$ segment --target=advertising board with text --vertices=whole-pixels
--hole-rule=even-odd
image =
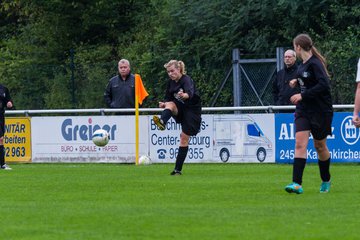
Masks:
[[[33,162],[102,162],[133,163],[135,159],[135,120],[133,116],[90,116],[86,117],[32,117],[32,136]],[[202,115],[201,131],[197,135],[190,138],[187,159],[187,163],[206,162],[212,162],[216,163],[227,162],[274,162],[274,114],[251,114],[247,115],[237,114],[230,114],[226,115]],[[173,163],[176,158],[180,141],[181,126],[172,119],[168,122],[165,131],[160,131],[154,123],[151,116],[140,116],[140,143],[139,147],[140,155],[149,155],[154,163]],[[99,128],[109,131],[111,139],[106,147],[97,147],[91,142],[92,133]]]
[[[186,163],[198,162],[211,162],[215,163],[228,162],[274,162],[274,114],[251,114],[247,115],[237,114],[229,114],[227,115],[202,115],[201,131],[197,135],[190,138],[189,148]],[[150,155],[154,162],[175,162],[180,141],[181,125],[176,123],[172,118],[167,124],[165,131],[160,131],[151,119],[149,123],[149,139]]]
[[[159,130],[152,119],[150,119],[149,124],[149,130],[150,128],[149,137],[150,155],[154,162],[159,162],[164,163],[175,162],[180,142],[181,125],[176,123],[172,117],[168,122],[164,131]],[[201,131],[195,136],[190,137],[189,144],[189,148],[187,156],[187,162],[196,162],[211,161],[212,155],[212,131],[213,127],[212,122],[212,116],[202,115]]]
[[[352,113],[348,112],[335,112],[332,124],[332,136],[328,136],[327,143],[330,153],[332,162],[360,162],[360,129],[355,127],[352,122]],[[294,114],[275,114],[276,156],[276,162],[281,163],[292,163],[294,157],[295,137]],[[307,153],[307,162],[317,162],[318,156],[314,146],[313,139],[310,135]]]
[[[135,116],[82,116],[80,117],[33,117],[31,122],[32,126],[32,134],[33,162],[102,162],[131,163],[135,162]],[[140,130],[139,143],[140,155],[148,155],[148,141],[147,116],[140,116]],[[110,133],[110,142],[104,147],[98,147],[91,141],[93,132],[100,128],[104,129]]]
[[[8,162],[31,162],[32,151],[31,150],[31,122],[30,118],[26,117],[5,117],[5,133],[3,141],[5,149],[5,160]]]

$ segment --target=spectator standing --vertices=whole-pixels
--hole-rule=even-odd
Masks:
[[[296,77],[298,67],[296,63],[296,52],[290,49],[284,52],[284,68],[278,72],[276,78],[273,82],[273,89],[272,91],[273,95],[274,105],[293,105],[290,100],[291,96],[299,92],[299,88],[291,88],[289,84],[290,80],[295,79]],[[294,110],[281,110],[278,112],[294,112]]]
[[[135,108],[135,76],[131,72],[130,62],[126,59],[121,59],[118,63],[118,74],[110,79],[107,85],[104,93],[104,97],[107,107],[112,108]],[[134,114],[132,113],[126,113],[129,114]]]

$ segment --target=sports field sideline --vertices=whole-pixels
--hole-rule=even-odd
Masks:
[[[1,239],[182,239],[359,239],[360,200],[358,184],[360,173],[358,164],[335,164],[331,165],[332,181],[331,193],[319,194],[320,181],[317,164],[308,164],[305,170],[302,195],[289,194],[284,191],[285,185],[291,182],[292,165],[266,164],[185,164],[182,176],[169,176],[174,164],[155,164],[147,166],[138,166],[126,164],[12,164],[13,171],[0,171],[1,184],[0,195]]]

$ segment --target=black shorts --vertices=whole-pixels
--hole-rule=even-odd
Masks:
[[[180,123],[182,127],[182,131],[186,134],[190,136],[195,136],[200,131],[201,121],[201,106],[187,106],[183,104],[176,101],[174,101],[178,111],[178,115],[173,117],[177,123]]]
[[[333,113],[331,112],[295,112],[295,124],[296,132],[305,131],[309,130],[311,133],[314,139],[319,140],[326,138],[329,134],[331,137],[332,133],[332,125],[331,127],[333,117]]]

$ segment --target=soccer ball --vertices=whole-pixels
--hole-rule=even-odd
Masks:
[[[92,140],[95,145],[101,147],[106,146],[109,141],[110,137],[109,133],[106,130],[102,129],[98,129],[93,133]]]
[[[141,155],[143,156],[140,156],[138,163],[141,165],[148,165],[152,163],[150,158],[146,155]]]

